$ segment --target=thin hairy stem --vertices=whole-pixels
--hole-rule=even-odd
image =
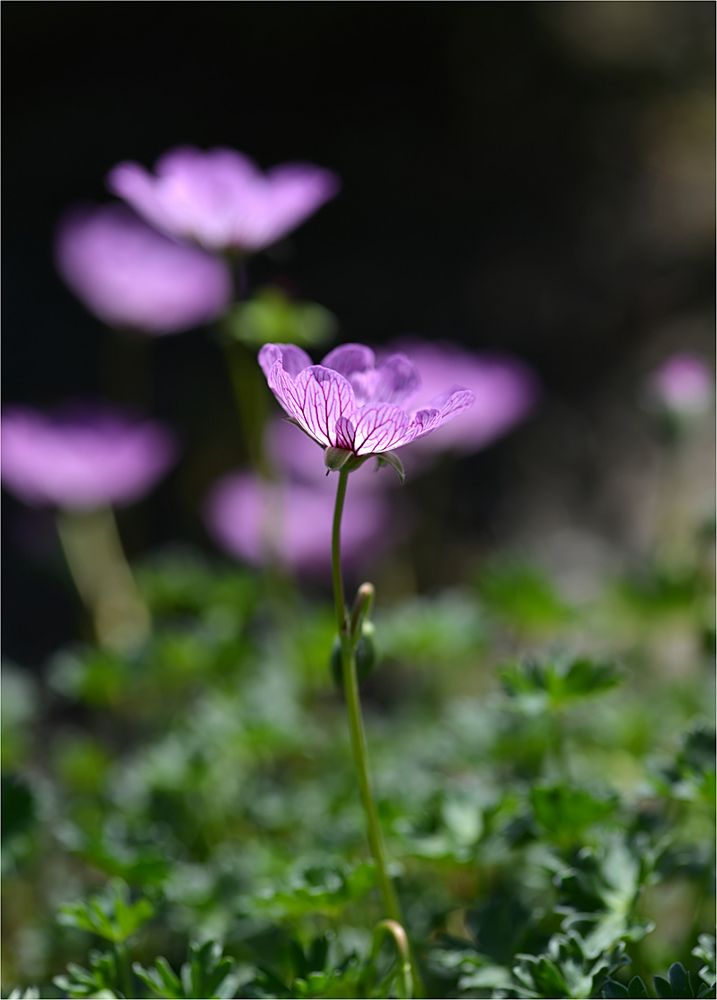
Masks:
[[[358,637],[352,634],[351,622],[347,611],[341,563],[341,525],[349,473],[346,469],[340,469],[339,474],[332,532],[332,571],[337,627],[340,642],[343,685],[347,709],[351,747],[358,780],[360,796],[366,819],[368,841],[376,869],[385,912],[389,920],[403,927],[403,918],[399,901],[388,870],[388,860],[377,810],[371,786],[367,744],[363,723],[355,660],[355,646]],[[410,948],[408,950],[414,994],[418,995],[420,980]]]

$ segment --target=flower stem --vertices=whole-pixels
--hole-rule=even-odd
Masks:
[[[346,605],[341,563],[341,524],[346,494],[349,471],[342,468],[339,473],[332,532],[332,573],[337,626],[341,649],[342,677],[347,710],[352,752],[358,779],[359,789],[366,820],[369,847],[376,867],[385,913],[389,919],[403,926],[403,918],[397,894],[388,870],[388,860],[377,810],[371,787],[367,744],[363,723],[355,660],[355,646],[358,637],[352,634],[351,623]],[[415,996],[419,995],[420,979],[413,955],[409,948],[409,957]]]
[[[113,511],[108,507],[86,512],[59,512],[57,518],[57,530],[69,569],[81,598],[92,615],[96,636],[102,645],[119,650],[125,650],[144,641],[149,633],[150,622],[148,612],[141,598],[123,549]]]

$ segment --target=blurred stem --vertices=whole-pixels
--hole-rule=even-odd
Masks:
[[[248,459],[257,472],[265,478],[270,478],[270,470],[264,447],[264,431],[268,409],[268,398],[256,357],[245,345],[233,339],[230,332],[224,332],[222,336],[226,359],[236,404],[239,415]]]
[[[118,974],[118,978],[126,1000],[131,1000],[133,992],[132,973],[129,957],[125,942],[115,942],[115,949]]]
[[[374,931],[373,958],[377,958],[381,943],[382,936],[386,935],[392,939],[397,951],[404,998],[411,998],[414,994],[410,947],[405,930],[401,924],[391,919],[386,919],[378,923]]]
[[[101,644],[109,648],[123,650],[144,640],[149,632],[149,614],[140,597],[122,546],[114,514],[110,507],[86,512],[59,512],[57,518],[58,533],[68,566],[79,594],[92,616],[96,637]]]
[[[388,860],[377,810],[371,786],[367,744],[363,723],[355,660],[355,645],[358,637],[352,635],[351,622],[346,605],[341,563],[341,525],[349,473],[344,467],[339,473],[332,531],[332,574],[337,627],[340,642],[343,683],[346,703],[352,752],[358,780],[360,795],[366,819],[368,840],[376,868],[385,911],[389,920],[403,927],[403,918],[399,901],[388,870]],[[414,995],[419,996],[420,978],[407,938],[406,945],[414,988]]]
[[[264,448],[264,431],[267,419],[269,396],[257,362],[256,353],[236,338],[232,329],[231,319],[233,306],[225,316],[220,332],[237,409],[240,419],[248,460],[258,474],[267,479],[271,477],[271,470]],[[231,255],[229,259],[234,285],[234,306],[247,296],[248,281],[245,259],[239,255]]]

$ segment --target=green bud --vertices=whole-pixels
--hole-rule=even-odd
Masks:
[[[324,454],[324,459],[327,469],[334,471],[340,470],[348,461],[352,456],[352,452],[348,450],[334,447],[326,447]]]
[[[359,683],[365,680],[374,670],[377,663],[377,654],[374,639],[374,627],[372,623],[364,622],[362,629],[362,633],[355,647],[355,657],[357,677]],[[337,689],[343,690],[343,680],[341,646],[340,640],[336,638],[331,655],[331,670],[333,679]]]

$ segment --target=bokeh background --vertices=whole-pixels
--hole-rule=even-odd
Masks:
[[[714,257],[714,7],[709,3],[381,4],[31,4],[5,4],[4,399],[42,405],[85,394],[138,404],[179,428],[183,463],[144,507],[123,513],[123,529],[131,552],[178,539],[210,547],[196,507],[209,482],[241,458],[231,393],[221,354],[209,335],[190,333],[158,339],[108,336],[62,284],[52,263],[53,228],[64,209],[79,200],[106,200],[103,177],[117,161],[133,158],[149,165],[166,149],[180,143],[234,146],[266,165],[301,158],[335,169],[344,181],[341,195],[287,241],[252,262],[251,283],[273,282],[329,308],[340,320],[340,339],[380,343],[404,334],[515,353],[535,367],[545,387],[543,403],[532,419],[496,446],[460,463],[451,488],[456,501],[450,524],[443,524],[445,558],[432,558],[428,586],[455,575],[453,542],[476,558],[496,545],[509,544],[577,584],[596,567],[631,558],[653,542],[659,464],[640,392],[647,372],[675,349],[712,354]],[[74,629],[68,594],[42,557],[54,540],[52,526],[9,500],[5,524],[4,636],[9,655],[37,664]],[[683,502],[701,505],[712,487],[712,444],[701,437],[682,473]]]

